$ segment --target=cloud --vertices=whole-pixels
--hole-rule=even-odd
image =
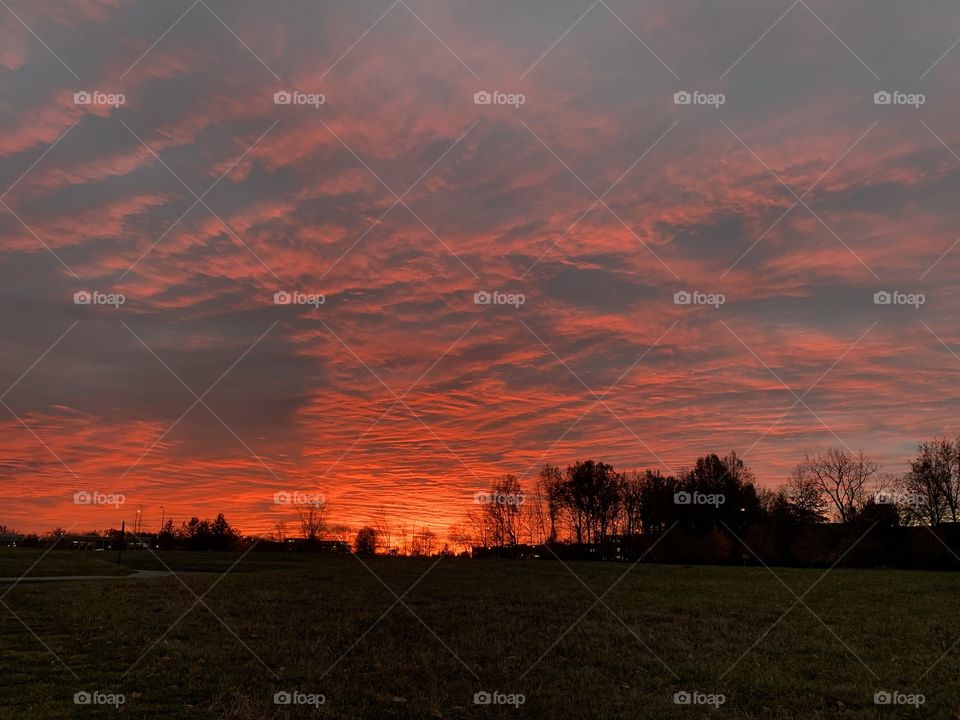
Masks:
[[[960,264],[953,219],[959,167],[950,53],[922,81],[918,79],[953,41],[947,7],[920,14],[890,7],[863,25],[864,2],[841,8],[809,3],[850,49],[800,5],[736,62],[782,12],[744,0],[720,11],[698,0],[597,6],[564,36],[585,9],[577,3],[409,3],[386,14],[380,3],[297,3],[265,13],[259,3],[210,4],[230,30],[200,5],[162,37],[184,9],[90,0],[54,14],[39,6],[14,8],[82,78],[79,82],[24,29],[9,23],[0,30],[3,101],[0,105],[0,173],[11,213],[0,207],[1,370],[9,385],[29,369],[7,398],[16,415],[3,420],[4,523],[23,529],[113,526],[142,504],[150,526],[161,506],[178,521],[223,511],[246,531],[264,531],[288,517],[271,500],[277,490],[316,490],[328,495],[335,518],[357,527],[382,509],[397,523],[443,528],[461,517],[475,492],[506,471],[530,481],[542,463],[601,456],[621,467],[678,469],[706,451],[744,451],[763,484],[777,485],[804,451],[844,443],[876,455],[895,472],[916,440],[951,429],[956,407],[953,321],[960,299],[951,282]],[[923,108],[875,106],[873,68],[890,89],[927,93]],[[127,494],[128,506],[116,511],[75,506],[71,494],[84,486]],[[75,106],[77,89],[125,93],[121,108]],[[128,301],[118,308],[74,305],[74,291],[122,292]],[[874,305],[879,289],[926,294],[920,308]],[[678,90],[725,93],[721,108],[674,105]],[[274,105],[280,90],[324,94],[323,105]],[[524,94],[521,106],[473,104],[477,91]],[[721,306],[674,304],[677,291],[724,294]],[[477,291],[523,294],[522,306],[474,304]],[[277,291],[323,294],[321,305],[274,305]]]

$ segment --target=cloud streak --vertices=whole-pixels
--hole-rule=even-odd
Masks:
[[[286,516],[271,500],[278,490],[323,491],[337,519],[358,527],[382,508],[397,521],[445,529],[496,474],[537,472],[537,463],[599,456],[621,467],[679,468],[706,451],[744,450],[763,484],[777,485],[804,451],[842,443],[873,453],[895,472],[918,439],[954,429],[960,344],[952,321],[958,308],[955,201],[960,175],[952,77],[960,56],[950,52],[924,74],[950,43],[947,3],[921,13],[871,7],[872,30],[862,21],[867,5],[797,7],[763,35],[783,10],[744,0],[720,12],[701,1],[598,5],[586,15],[577,3],[411,2],[395,5],[290,3],[267,11],[252,1],[138,8],[126,2],[76,2],[67,10],[15,2],[0,24],[0,192],[13,185],[0,210],[1,377],[10,385],[75,320],[79,325],[8,394],[2,434],[3,522],[23,530],[114,526],[142,504],[147,522],[224,512],[246,531],[265,531]],[[128,504],[119,510],[74,506],[74,491],[123,492]],[[874,105],[873,94],[882,88],[926,95],[920,108]],[[73,304],[78,289],[124,294],[122,307]],[[74,105],[79,89],[126,95],[120,107]],[[921,308],[873,304],[880,290],[925,294]],[[725,94],[721,108],[673,103],[680,90]],[[474,304],[478,290],[524,294],[521,306]],[[674,304],[677,291],[723,294],[720,307]],[[477,91],[524,94],[521,106],[473,104]],[[275,292],[322,293],[323,305],[274,305]],[[324,95],[317,106],[273,103],[281,90]],[[152,353],[198,395],[226,375],[186,416],[195,399]]]

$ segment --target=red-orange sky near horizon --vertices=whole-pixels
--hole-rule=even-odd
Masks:
[[[957,229],[960,134],[955,118],[956,17],[949,3],[932,1],[927,12],[810,1],[785,10],[755,0],[630,2],[407,0],[403,3],[213,2],[134,3],[123,0],[79,0],[68,5],[8,0],[13,12],[0,12],[0,522],[19,531],[102,530],[142,513],[144,528],[222,513],[245,533],[268,533],[281,521],[295,533],[296,515],[276,493],[322,493],[333,521],[355,529],[385,514],[394,527],[429,527],[441,536],[472,507],[473,494],[508,472],[530,490],[541,465],[594,457],[623,470],[652,468],[675,473],[704,453],[738,451],[766,486],[777,486],[806,451],[845,446],[874,455],[890,475],[902,472],[918,440],[957,432],[960,354]],[[124,496],[121,506],[74,501],[77,492]]]

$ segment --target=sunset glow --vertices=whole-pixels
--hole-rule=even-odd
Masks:
[[[674,473],[706,453],[739,452],[767,488],[779,485],[804,452],[831,447],[862,448],[892,473],[901,472],[917,441],[957,430],[960,367],[958,209],[960,138],[956,85],[960,48],[943,56],[960,31],[948,2],[916,15],[907,4],[870,26],[867,3],[804,2],[791,8],[753,1],[628,3],[427,1],[283,3],[81,0],[59,5],[11,0],[0,21],[0,460],[0,521],[21,532],[116,528],[142,508],[145,528],[223,513],[244,533],[265,533],[296,515],[273,499],[277,492],[322,492],[334,521],[356,528],[383,514],[396,526],[430,527],[441,536],[472,507],[473,494],[507,472],[531,489],[541,466],[597,457],[622,470],[652,468]],[[78,491],[123,494],[121,506],[75,504]]]

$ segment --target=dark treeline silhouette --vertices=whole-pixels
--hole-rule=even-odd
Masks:
[[[736,453],[704,455],[674,476],[651,470],[619,472],[607,463],[591,460],[574,462],[565,469],[547,464],[534,481],[535,491],[526,495],[517,477],[506,474],[493,483],[489,492],[476,494],[477,507],[468,514],[467,523],[453,527],[451,537],[459,544],[471,543],[474,557],[558,557],[564,559],[594,559],[794,565],[886,565],[902,567],[960,567],[960,529],[956,519],[960,504],[960,439],[939,438],[921,444],[906,473],[898,477],[881,474],[879,464],[862,453],[836,448],[803,456],[781,488],[758,488],[753,472]]]
[[[674,475],[652,470],[622,472],[605,462],[589,459],[561,468],[547,463],[533,480],[530,493],[516,476],[507,474],[495,480],[488,491],[477,492],[463,522],[450,525],[445,543],[429,527],[392,527],[385,511],[354,533],[348,526],[330,523],[329,506],[320,494],[304,495],[310,500],[291,504],[291,520],[298,531],[290,535],[282,521],[268,537],[244,536],[220,513],[212,520],[194,517],[178,526],[168,519],[157,534],[143,533],[138,521],[134,531],[67,535],[60,527],[42,536],[23,536],[0,524],[0,544],[78,549],[245,550],[283,550],[421,556],[528,557],[605,560],[827,566],[832,564],[910,567],[960,568],[960,438],[940,437],[920,443],[905,472],[898,476],[881,473],[880,464],[858,451],[834,448],[806,454],[778,489],[760,488],[750,467],[736,453],[704,455]]]
[[[168,520],[156,538],[156,545],[163,549],[179,548],[195,550],[226,550],[235,547],[240,539],[240,533],[232,527],[221,512],[213,521],[193,517],[178,528],[174,527],[172,520]]]

